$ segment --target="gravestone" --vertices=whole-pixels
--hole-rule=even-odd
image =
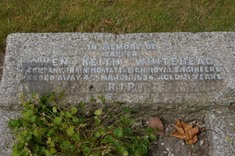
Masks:
[[[87,101],[94,96],[102,95],[109,100],[115,100],[130,103],[152,103],[156,104],[179,103],[190,101],[208,101],[223,100],[222,95],[234,88],[234,67],[235,37],[234,33],[171,33],[127,34],[119,35],[100,33],[40,33],[36,34],[24,33],[18,33],[9,35],[7,39],[7,50],[1,87],[1,105],[6,106],[15,104],[20,94],[43,93],[55,91],[58,92],[65,91],[66,95],[66,101],[69,103],[77,103],[77,101]]]
[[[75,104],[81,101],[89,101],[91,97],[104,96],[107,101],[119,101],[124,102],[135,107],[141,111],[139,106],[148,106],[149,109],[143,110],[150,115],[159,115],[167,119],[173,119],[182,115],[185,110],[189,110],[184,118],[185,119],[192,117],[196,118],[205,116],[199,112],[209,110],[214,104],[223,103],[230,103],[235,101],[235,33],[231,32],[214,32],[208,33],[151,33],[125,34],[119,35],[104,33],[18,33],[10,34],[7,38],[7,44],[6,53],[0,89],[0,112],[1,116],[0,121],[0,136],[0,155],[10,155],[10,148],[12,145],[12,137],[7,126],[7,122],[9,118],[16,117],[20,106],[18,103],[20,94],[30,95],[33,93],[37,93],[41,94],[53,92],[65,92],[65,101],[71,104]]]

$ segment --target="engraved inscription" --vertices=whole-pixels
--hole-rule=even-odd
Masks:
[[[19,70],[21,74],[21,82],[27,84],[27,82],[35,82],[33,81],[50,83],[59,82],[72,82],[75,84],[68,89],[72,93],[78,89],[79,85],[74,85],[82,82],[93,82],[97,85],[92,85],[92,88],[88,87],[84,92],[111,93],[168,93],[207,92],[219,90],[221,88],[223,79],[221,72],[223,70],[222,66],[219,66],[216,59],[212,57],[199,56],[195,57],[163,56],[157,56],[157,43],[149,43],[148,42],[141,44],[134,43],[126,44],[88,44],[83,48],[85,52],[83,56],[71,58],[56,58],[42,57],[25,60]],[[145,51],[148,55],[143,55],[141,51]],[[101,55],[96,56],[96,53],[100,53]]]

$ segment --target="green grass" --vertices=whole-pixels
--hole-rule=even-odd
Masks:
[[[4,49],[6,36],[10,33],[17,32],[107,32],[118,33],[153,32],[165,32],[188,31],[192,32],[207,31],[235,31],[235,0],[0,0],[0,42],[1,52]]]

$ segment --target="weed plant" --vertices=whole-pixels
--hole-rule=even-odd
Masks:
[[[53,93],[53,94],[41,96],[33,95],[30,99],[22,97],[22,101],[23,109],[21,113],[21,117],[17,119],[10,119],[9,124],[16,138],[16,142],[13,147],[12,154],[14,156],[39,156],[43,155],[50,156],[54,155],[61,156],[86,156],[119,155],[126,156],[130,155],[137,156],[143,156],[147,154],[150,142],[156,139],[153,129],[145,128],[136,122],[132,117],[130,108],[127,107],[120,103],[116,102],[112,104],[104,104],[106,100],[102,97],[98,98],[104,103],[100,108],[92,110],[86,108],[87,103],[81,102],[78,107],[72,106],[68,108],[61,107],[60,96]]]

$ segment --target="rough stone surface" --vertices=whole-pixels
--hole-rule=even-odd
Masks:
[[[210,156],[234,156],[235,154],[235,111],[233,111],[229,109],[221,109],[211,112],[209,112],[206,117],[206,125],[208,130],[207,130],[209,138],[210,144]]]
[[[13,137],[10,130],[8,126],[8,123],[9,119],[12,119],[17,117],[18,116],[18,112],[14,111],[8,111],[0,109],[0,156],[10,156],[12,147],[14,140],[13,142]]]
[[[66,95],[66,101],[69,103],[77,103],[77,101],[89,101],[90,97],[101,95],[105,96],[107,100],[117,100],[134,104],[138,103],[155,104],[153,105],[162,104],[190,103],[192,102],[201,104],[207,102],[221,102],[230,100],[228,94],[234,93],[235,83],[234,79],[235,71],[234,63],[235,57],[235,33],[231,32],[214,32],[210,33],[159,33],[127,34],[119,35],[99,33],[50,33],[28,34],[22,33],[10,34],[7,39],[7,45],[3,76],[1,83],[1,100],[0,105],[6,107],[14,107],[18,98],[21,93],[28,94],[35,92],[42,93],[54,91],[65,91]]]

